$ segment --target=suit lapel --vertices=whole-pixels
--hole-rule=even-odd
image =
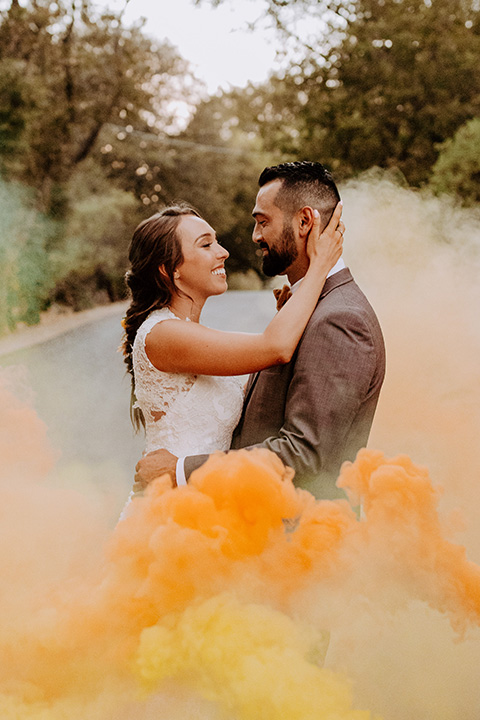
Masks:
[[[353,281],[353,278],[348,268],[344,268],[327,279],[319,299],[319,301],[333,290],[349,282]],[[247,383],[244,400],[242,416],[237,427],[237,431],[242,424],[246,409],[254,388],[259,376],[260,372],[255,372],[250,375]]]
[[[333,290],[349,282],[353,281],[353,276],[348,268],[344,268],[337,272],[326,280],[319,299],[319,302],[328,294]]]
[[[249,399],[259,375],[259,371],[256,372],[251,374],[249,377],[247,384],[245,393],[244,406],[245,407]]]

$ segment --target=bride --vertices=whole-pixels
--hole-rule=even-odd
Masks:
[[[144,426],[146,436],[145,453],[164,447],[178,457],[229,449],[232,434],[241,414],[243,402],[243,382],[238,376],[258,371],[273,365],[287,363],[291,358],[318,300],[328,273],[342,254],[343,227],[340,203],[322,234],[318,211],[312,211],[313,224],[306,244],[310,265],[299,288],[268,325],[263,333],[255,334],[214,330],[200,324],[201,312],[207,297],[223,294],[227,288],[225,261],[230,253],[218,242],[214,229],[191,207],[183,205],[169,207],[142,222],[134,232],[129,251],[130,269],[125,277],[131,292],[131,302],[123,322],[125,331],[123,349],[128,370],[132,377],[132,421],[137,430]]]

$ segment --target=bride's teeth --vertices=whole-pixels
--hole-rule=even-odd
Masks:
[[[226,271],[218,269],[220,270],[216,270],[212,271],[212,274],[219,275],[225,275],[225,272]]]

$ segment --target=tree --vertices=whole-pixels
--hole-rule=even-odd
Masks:
[[[119,13],[96,10],[91,0],[27,0],[24,6],[13,0],[7,10],[0,11],[0,172],[4,178],[30,187],[29,209],[50,224],[48,238],[40,233],[37,243],[32,235],[17,243],[14,255],[6,248],[0,255],[0,275],[13,278],[4,285],[9,299],[2,305],[11,328],[20,317],[32,322],[51,300],[66,302],[77,310],[103,299],[115,300],[122,295],[128,240],[145,204],[145,190],[139,167],[143,166],[141,137],[157,138],[179,129],[176,123],[178,103],[193,107],[200,90],[186,63],[169,44],[156,42],[144,35],[141,23],[126,28]],[[115,170],[123,164],[131,174],[127,181]],[[24,310],[27,294],[31,309]]]
[[[317,64],[322,64],[322,60],[328,60],[331,49],[337,46],[347,22],[355,15],[356,0],[265,0],[257,19],[250,25],[257,30],[262,27],[274,28],[282,41],[278,48],[278,57],[297,61],[307,56]],[[233,4],[233,0],[194,0],[195,5],[209,4],[216,7],[222,4]]]
[[[474,118],[463,125],[453,137],[440,145],[438,158],[434,166],[429,186],[436,192],[455,194],[459,196],[465,205],[471,205],[480,202],[480,118]]]
[[[258,137],[245,131],[237,114],[238,106],[233,95],[222,94],[208,99],[199,105],[187,129],[178,139],[182,142],[175,149],[175,173],[170,174],[167,180],[172,197],[183,197],[197,207],[216,230],[221,241],[230,253],[228,265],[230,271],[244,272],[252,268],[263,281],[259,254],[251,239],[252,229],[252,219],[251,214],[254,204],[259,174],[266,165],[271,164],[271,156],[263,150],[263,146]]]
[[[160,133],[133,131],[119,141],[113,128],[105,127],[101,135],[100,160],[105,172],[117,186],[139,198],[144,207],[145,214],[155,212],[165,205],[184,200],[194,205],[213,226],[230,253],[229,270],[244,272],[252,267],[260,278],[260,264],[251,239],[252,226],[251,211],[253,207],[259,173],[271,158],[264,152],[258,138],[240,129],[234,100],[223,94],[200,102],[185,131],[172,136]]]
[[[426,180],[437,155],[436,145],[452,135],[463,122],[480,111],[480,66],[478,62],[480,51],[480,10],[472,4],[459,0],[362,0],[357,5],[355,19],[348,24],[347,35],[324,79],[327,86],[325,112],[329,125],[328,140],[331,144],[332,154],[353,171],[362,170],[375,165],[386,167],[397,166],[414,185]],[[307,140],[315,142],[316,134],[307,103],[305,122],[313,129]]]
[[[289,154],[325,160],[340,178],[375,166],[399,168],[410,182],[417,185],[426,181],[437,156],[439,144],[446,140],[467,120],[480,114],[480,4],[474,0],[341,0],[334,2],[307,0],[294,0],[290,3],[268,0],[267,5],[282,33],[289,32],[285,17],[295,9],[309,10],[316,22],[310,22],[318,34],[316,43],[312,42],[311,31],[301,53],[297,42],[294,58],[284,73],[270,79],[266,89],[251,97],[253,119],[266,142],[273,137],[276,144]],[[322,25],[323,14],[328,21]]]
[[[94,305],[124,299],[126,292],[124,277],[126,266],[129,240],[134,227],[141,220],[140,207],[135,196],[114,186],[105,176],[100,166],[90,157],[82,163],[72,175],[65,189],[70,211],[62,224],[62,235],[58,243],[49,243],[49,263],[55,284],[48,297],[49,301],[68,305],[77,311]]]
[[[18,152],[22,134],[25,128],[25,119],[28,103],[28,93],[25,80],[22,76],[21,68],[15,60],[8,59],[1,63],[0,86],[0,162],[2,156],[7,158]]]
[[[54,230],[51,222],[35,210],[31,195],[18,185],[4,182],[0,178],[0,215],[2,219],[0,226],[0,333],[14,329],[17,322],[22,321],[32,325],[38,322],[40,311],[44,309],[43,300],[51,289],[53,282],[46,254],[46,248]]]
[[[120,122],[123,128],[149,129],[170,126],[172,119],[171,102],[182,88],[184,98],[192,97],[191,80],[186,64],[171,47],[154,42],[143,34],[141,25],[125,28],[120,15],[107,11],[97,13],[88,0],[83,0],[79,8],[75,1],[51,3],[47,0],[32,0],[25,8],[14,2],[0,17],[0,77],[7,68],[12,92],[0,86],[0,92],[7,101],[6,119],[0,127],[14,155],[4,156],[4,167],[9,174],[37,188],[40,209],[59,215],[66,210],[62,187],[77,165],[90,155],[104,126],[109,122]]]

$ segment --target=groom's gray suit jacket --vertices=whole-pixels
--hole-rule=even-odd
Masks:
[[[232,449],[262,447],[270,449],[295,471],[294,484],[310,491],[318,498],[331,498],[345,496],[335,485],[342,461],[354,459],[358,450],[366,445],[385,373],[385,351],[382,333],[375,313],[346,267],[328,278],[320,298],[292,359],[288,364],[273,366],[251,376],[248,382],[243,412],[232,439]],[[185,459],[186,476],[203,463],[207,456],[193,456]]]

